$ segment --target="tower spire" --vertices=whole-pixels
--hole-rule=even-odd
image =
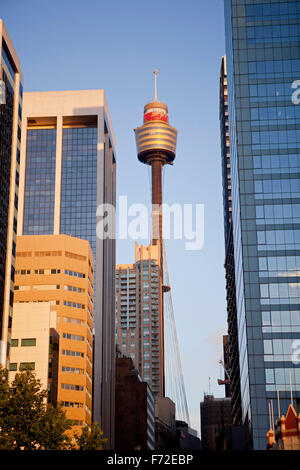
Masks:
[[[159,101],[157,99],[157,79],[158,71],[156,68],[153,72],[155,77],[155,85],[154,100],[155,102]]]

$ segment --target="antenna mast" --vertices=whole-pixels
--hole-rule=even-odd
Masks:
[[[158,71],[156,68],[153,72],[155,77],[155,87],[154,100],[155,102],[159,101],[157,99],[157,79]]]

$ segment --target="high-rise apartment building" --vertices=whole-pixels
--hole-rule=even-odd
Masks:
[[[0,365],[8,366],[11,332],[14,284],[14,270],[16,243],[19,179],[22,106],[22,96],[23,92],[22,83],[22,76],[19,59],[4,24],[0,18],[0,87],[1,91],[0,108],[0,226]]]
[[[113,448],[114,432],[114,384],[115,370],[114,311],[115,295],[114,291],[115,273],[115,239],[97,237],[96,230],[97,224],[104,215],[103,211],[96,216],[97,208],[103,204],[115,205],[116,163],[116,145],[107,103],[103,89],[74,91],[42,92],[24,93],[22,132],[19,227],[18,235],[66,234],[88,240],[93,251],[95,276],[94,297],[94,378],[93,419],[100,424],[109,443],[108,446]]]
[[[131,357],[143,380],[148,382],[154,394],[163,396],[163,377],[162,324],[161,318],[162,312],[161,302],[162,296],[162,287],[159,264],[160,258],[159,245],[139,246],[136,242],[135,247],[135,264],[117,265],[116,270],[116,341],[121,352],[127,356]]]
[[[14,309],[19,308],[19,314],[13,324],[13,330],[18,337],[12,338],[13,346],[19,348],[17,356],[14,351],[14,363],[21,362],[36,362],[28,360],[17,361],[15,358],[25,354],[25,350],[39,361],[44,340],[34,327],[35,323],[28,324],[26,310],[28,303],[36,303],[42,305],[46,302],[50,303],[50,319],[56,317],[56,329],[59,335],[59,344],[57,402],[62,402],[68,418],[73,420],[75,431],[79,427],[91,424],[92,418],[93,339],[93,307],[94,285],[94,258],[88,241],[65,235],[30,235],[17,237],[15,292]],[[24,320],[20,319],[20,312],[24,306],[23,316]],[[45,315],[42,321],[46,322],[49,315]]]
[[[300,1],[224,0],[228,91],[228,103],[232,208],[232,224],[234,255],[234,272],[236,301],[237,333],[239,353],[242,422],[247,423],[252,436],[254,449],[266,449],[266,434],[269,424],[268,401],[274,399],[274,416],[278,416],[276,392],[280,394],[281,413],[285,413],[290,403],[290,376],[294,401],[300,398],[300,369],[293,359],[294,342],[300,338],[299,272],[300,248],[299,242],[300,216],[300,128],[299,85],[300,63]]]

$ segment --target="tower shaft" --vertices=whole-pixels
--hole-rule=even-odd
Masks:
[[[152,195],[152,214],[151,219],[152,227],[152,244],[155,245],[160,244],[162,248],[163,235],[162,230],[162,176],[163,160],[157,157],[150,162],[151,168],[151,173]]]

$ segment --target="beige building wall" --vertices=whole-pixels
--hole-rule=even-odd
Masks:
[[[79,426],[90,425],[92,420],[92,387],[93,365],[93,308],[94,286],[94,259],[89,243],[85,240],[63,235],[40,235],[36,236],[17,236],[16,276],[15,285],[15,303],[23,305],[29,302],[49,302],[51,317],[57,316],[57,324],[56,328],[59,334],[59,348],[58,401],[62,402],[68,418],[74,420],[78,424],[72,428],[78,430]]]
[[[0,206],[0,211],[1,217],[7,217],[6,253],[5,257],[1,254],[0,264],[4,260],[5,281],[3,286],[1,282],[0,289],[4,291],[0,293],[0,299],[4,299],[0,303],[0,364],[9,367],[9,357],[13,303],[15,254],[14,250],[16,239],[16,229],[18,209],[19,179],[19,164],[22,110],[22,86],[23,78],[19,59],[2,19],[0,19],[0,80],[4,79],[8,81],[13,90],[13,101],[11,104],[7,86],[6,87],[6,104],[0,104],[1,112],[0,129],[3,125],[12,127],[2,131],[2,136],[11,131],[11,139],[9,151],[11,155],[9,191],[9,202],[8,213]],[[3,51],[5,47],[10,57],[9,57],[14,73],[13,77],[5,61]],[[4,193],[5,189],[1,188],[4,200],[7,197]],[[6,149],[1,148],[1,158],[4,158],[3,153]],[[12,105],[12,118],[8,109]],[[4,144],[0,142],[0,147]]]
[[[10,366],[9,377],[10,383],[14,378],[16,373],[21,365],[30,364],[36,374],[37,379],[39,379],[44,390],[48,390],[49,358],[50,336],[50,328],[56,329],[57,317],[56,312],[51,311],[50,302],[40,302],[36,303],[30,302],[28,303],[15,303],[13,310],[12,337],[12,342],[10,358]],[[27,345],[36,343],[34,345]]]

